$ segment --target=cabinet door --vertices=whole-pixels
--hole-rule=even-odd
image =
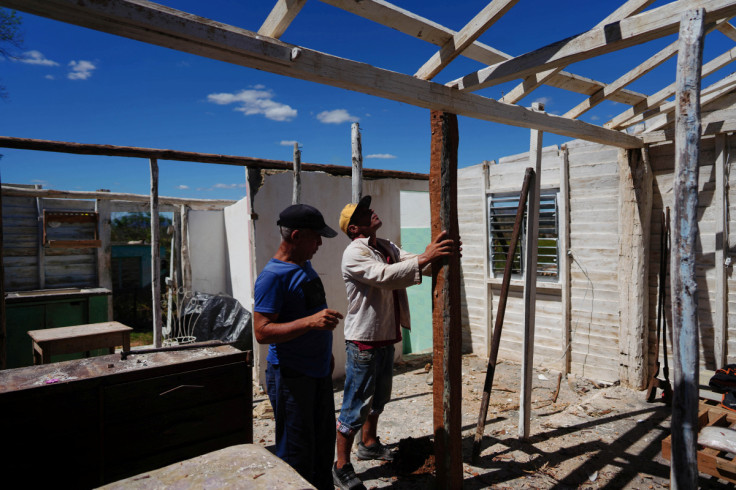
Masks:
[[[32,346],[32,342],[27,332],[31,330],[37,330],[45,328],[45,306],[41,304],[39,305],[8,305],[6,312],[7,346],[7,368],[14,368],[33,365]]]

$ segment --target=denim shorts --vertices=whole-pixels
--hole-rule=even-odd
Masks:
[[[353,342],[346,342],[346,375],[342,406],[336,427],[341,434],[352,435],[363,425],[369,414],[380,414],[390,399],[392,384],[394,349],[394,344],[390,345],[361,351]]]

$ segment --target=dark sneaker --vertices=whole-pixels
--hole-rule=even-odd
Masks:
[[[379,460],[392,461],[394,457],[391,451],[385,446],[377,438],[377,442],[370,446],[363,445],[362,441],[358,443],[358,448],[356,453],[356,457],[361,460]]]
[[[346,463],[342,468],[338,469],[335,462],[332,468],[333,483],[337,487],[344,490],[366,490],[366,488],[355,473],[351,463]]]

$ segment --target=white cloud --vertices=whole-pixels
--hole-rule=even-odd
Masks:
[[[336,109],[329,111],[324,111],[320,113],[316,116],[319,121],[325,124],[339,124],[347,122],[355,122],[359,121],[359,118],[355,116],[349,114],[347,110],[343,109]]]
[[[68,66],[71,67],[71,71],[68,73],[67,78],[71,80],[85,80],[91,77],[92,71],[96,69],[96,66],[92,63],[88,61],[83,60],[75,61],[70,61]]]
[[[48,59],[39,51],[35,50],[31,50],[23,53],[22,57],[18,59],[19,62],[27,64],[45,66],[57,66],[60,64],[52,60]]]
[[[366,155],[365,159],[366,158],[369,159],[393,159],[398,158],[394,155],[385,153],[382,153],[378,154],[372,154]]]
[[[293,147],[294,145],[299,143],[295,140],[282,140],[279,144],[282,146],[286,146]]]
[[[293,119],[297,116],[297,111],[288,105],[277,102],[273,100],[273,93],[269,90],[263,90],[264,87],[259,85],[257,89],[249,89],[243,90],[237,93],[221,93],[209,94],[207,98],[209,102],[220,105],[237,104],[236,111],[242,112],[247,116],[252,115],[261,114],[268,119],[276,121],[289,121]]]
[[[213,188],[218,189],[229,189],[244,188],[246,184],[244,183],[234,183],[230,184],[218,183],[213,186]]]
[[[49,80],[55,80],[55,77],[54,76],[49,74],[50,75],[46,75],[45,78]]]
[[[591,116],[591,118],[592,121],[596,121],[600,120],[600,117],[596,115]]]
[[[189,186],[185,185],[179,185],[178,184],[177,189],[184,190],[189,189]]]

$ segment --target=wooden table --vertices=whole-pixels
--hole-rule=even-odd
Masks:
[[[89,357],[89,351],[96,349],[108,348],[110,353],[114,354],[115,347],[121,345],[124,351],[130,351],[130,334],[133,329],[118,322],[113,321],[100,323],[27,331],[33,342],[33,354],[34,364],[45,364],[51,362],[51,355],[56,355],[83,352]]]

